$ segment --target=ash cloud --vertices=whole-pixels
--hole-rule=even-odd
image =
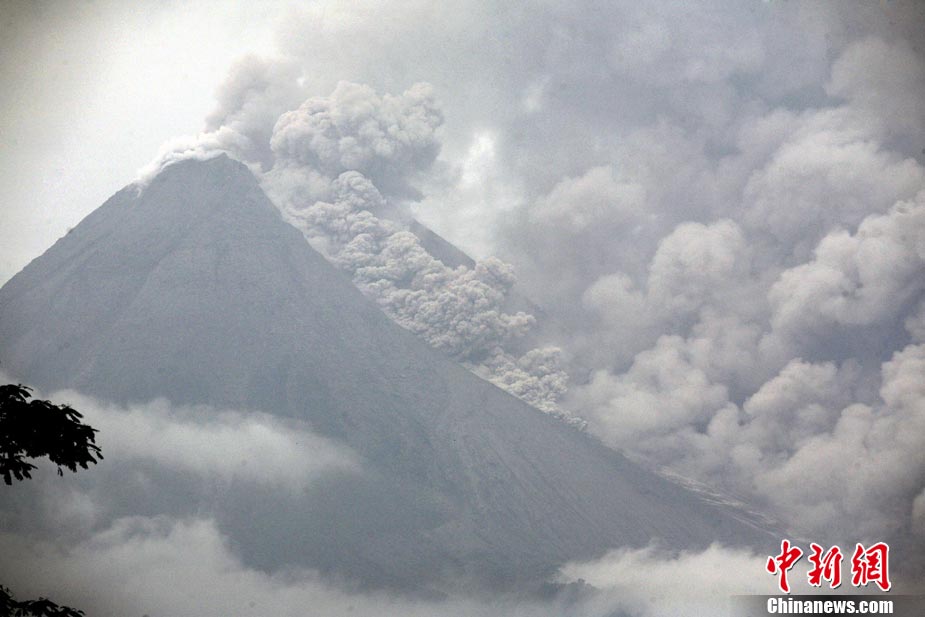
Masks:
[[[843,230],[833,231],[819,242],[810,261],[784,271],[767,293],[772,309],[771,325],[774,329],[794,338],[821,332],[836,325],[849,326],[869,326],[898,321],[903,314],[914,320],[910,308],[921,296],[925,286],[922,274],[925,270],[925,190],[913,200],[899,202],[885,215],[870,215],[864,219],[853,234]]]
[[[367,176],[384,194],[400,197],[416,197],[417,193],[408,183],[408,176],[431,165],[440,150],[435,132],[444,120],[431,86],[425,83],[416,84],[398,96],[385,95],[380,97],[370,86],[341,81],[329,96],[308,98],[298,109],[284,113],[276,122],[270,142],[278,165],[310,168],[331,178],[347,171],[357,171]]]

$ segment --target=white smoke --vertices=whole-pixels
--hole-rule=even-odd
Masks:
[[[223,126],[215,131],[201,133],[196,136],[183,136],[172,139],[163,144],[158,154],[152,162],[138,170],[134,184],[139,191],[144,190],[153,178],[169,165],[185,160],[207,160],[223,154],[227,154],[240,158],[240,153],[251,149],[254,145],[248,138],[232,129]]]
[[[301,195],[295,191],[280,199],[282,191],[272,172],[267,177],[269,192],[287,206],[286,213],[333,263],[351,272],[357,286],[375,300],[389,316],[439,349],[461,360],[476,360],[513,339],[522,336],[533,323],[533,318],[525,313],[507,314],[501,308],[514,281],[510,267],[497,260],[489,259],[471,268],[464,266],[449,268],[425,250],[416,236],[392,221],[377,217],[374,212],[386,203],[374,185],[357,171],[346,171],[326,188],[331,201],[308,202],[302,209]]]
[[[268,59],[246,56],[235,63],[216,94],[217,106],[206,120],[204,130],[196,136],[180,136],[165,142],[151,163],[138,170],[135,184],[141,191],[164,168],[179,161],[188,159],[207,160],[223,153],[249,165],[256,174],[273,165],[273,158],[270,143],[273,125],[279,116],[304,97],[298,84],[296,67],[282,58]]]

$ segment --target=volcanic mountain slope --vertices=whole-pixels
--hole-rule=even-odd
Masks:
[[[46,391],[70,387],[108,401],[125,403],[165,397],[174,403],[262,411],[307,421],[316,432],[349,445],[363,460],[363,472],[332,477],[281,504],[259,499],[218,509],[220,523],[248,562],[267,568],[299,563],[378,585],[406,587],[460,574],[504,584],[543,578],[568,559],[590,558],[614,546],[640,546],[656,540],[669,547],[702,547],[714,541],[755,546],[775,541],[738,512],[712,503],[633,464],[589,437],[539,412],[465,370],[389,320],[281,218],[246,166],[222,156],[206,161],[183,161],[164,169],[140,194],[133,185],[119,192],[0,289],[0,358],[6,371]]]

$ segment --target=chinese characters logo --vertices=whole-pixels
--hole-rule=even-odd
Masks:
[[[879,542],[866,548],[858,542],[851,558],[851,584],[856,587],[864,587],[871,583],[875,584],[883,591],[888,591],[891,587],[888,569],[888,560],[889,546],[883,542]],[[844,556],[837,545],[825,550],[819,544],[811,543],[808,557],[811,567],[807,574],[809,586],[821,587],[823,581],[828,581],[829,587],[833,589],[838,588],[842,582],[842,565]],[[785,538],[781,543],[781,552],[777,555],[768,557],[766,568],[768,573],[778,575],[778,584],[783,593],[790,593],[788,573],[804,554],[802,549],[793,545]]]

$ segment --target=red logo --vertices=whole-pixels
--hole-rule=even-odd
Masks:
[[[891,587],[888,574],[888,556],[889,548],[886,543],[880,542],[865,550],[861,544],[857,544],[851,561],[852,565],[852,585],[859,587],[864,586],[873,581],[884,591],[888,591]]]
[[[866,549],[858,543],[851,559],[851,584],[856,587],[862,587],[874,582],[882,591],[889,591],[891,584],[889,579],[888,562],[889,546],[883,542],[879,542]],[[837,544],[827,550],[815,543],[811,543],[808,558],[812,566],[807,573],[809,586],[822,587],[822,581],[828,581],[830,589],[838,588],[842,582],[842,564],[844,556]],[[781,543],[781,551],[778,555],[767,557],[766,568],[768,573],[778,575],[778,586],[783,593],[790,593],[790,587],[787,574],[801,558],[804,552],[799,548],[791,545],[790,540],[784,539]]]
[[[812,553],[808,558],[813,567],[808,573],[808,581],[811,586],[820,587],[822,579],[830,582],[830,586],[833,590],[841,585],[841,566],[843,558],[840,548],[836,545],[832,547],[823,554],[823,548],[819,545],[811,542],[810,546]]]
[[[790,589],[787,577],[787,573],[795,564],[802,557],[803,551],[797,547],[791,547],[789,540],[784,539],[781,543],[781,553],[775,557],[768,557],[766,565],[766,570],[771,574],[779,573],[779,579],[778,583],[781,590],[785,593],[789,593]]]

